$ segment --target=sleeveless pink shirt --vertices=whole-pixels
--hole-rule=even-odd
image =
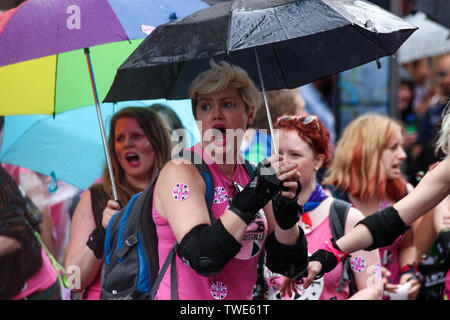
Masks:
[[[344,300],[348,299],[349,295],[349,290],[347,285],[343,290],[342,293],[337,292],[338,284],[343,272],[343,265],[341,261],[331,272],[325,274],[323,278],[323,288],[321,292],[319,300],[328,300],[334,297],[339,300]],[[321,223],[312,229],[310,233],[306,234],[306,238],[308,243],[308,252],[311,254],[320,248],[320,246],[324,241],[329,239],[333,237],[331,232],[330,225],[329,216],[327,216]]]
[[[394,243],[390,245],[385,247],[379,248],[380,257],[382,266],[388,269],[392,273],[388,278],[389,282],[394,284],[398,284],[400,280],[400,274],[399,253],[399,249],[405,235],[400,235],[394,242]],[[392,204],[386,201],[379,203],[379,208],[380,210],[384,209]]]
[[[256,271],[258,259],[267,236],[267,221],[261,209],[258,217],[249,224],[242,243],[243,246],[235,258],[229,261],[221,272],[214,276],[205,277],[198,274],[192,269],[183,263],[177,255],[176,261],[178,296],[180,300],[190,299],[195,300],[248,300],[252,299],[253,287],[256,281]],[[245,186],[250,180],[243,164],[237,164],[231,181],[222,171],[206,154],[202,153],[201,147],[197,144],[192,149],[197,153],[202,155],[211,172],[214,185],[214,199],[211,209],[217,220],[227,209],[228,201],[236,192],[233,182]],[[158,238],[159,262],[161,267],[165,260],[176,239],[167,221],[158,214],[157,210],[153,207],[153,217],[156,226]],[[155,299],[166,300],[170,299],[170,266],[161,283]],[[169,189],[173,186],[164,186]]]
[[[305,291],[300,282],[296,283],[298,293],[291,296],[285,295],[281,297],[281,286],[285,277],[279,274],[271,272],[268,268],[264,267],[264,276],[268,285],[268,290],[264,293],[264,298],[268,300],[328,300],[332,298],[340,300],[346,300],[349,296],[349,290],[348,285],[342,290],[342,293],[337,292],[338,284],[343,272],[343,265],[341,261],[331,272],[325,273],[324,277],[314,281]],[[308,245],[308,251],[309,255],[316,251],[324,241],[330,239],[332,236],[330,225],[329,216],[327,216],[321,223],[312,229],[309,227],[307,231],[304,229]]]
[[[43,248],[41,248],[42,266],[38,272],[27,280],[25,284],[20,293],[11,299],[16,300],[22,299],[33,293],[43,291],[47,289],[54,284],[57,280],[57,276],[56,272]]]

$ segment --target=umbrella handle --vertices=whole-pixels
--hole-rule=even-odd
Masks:
[[[261,88],[263,95],[264,103],[268,120],[269,126],[272,145],[274,149],[276,154],[278,154],[278,146],[275,141],[273,125],[272,120],[270,115],[270,111],[268,106],[267,99],[264,86],[259,60],[257,52],[256,47],[254,49],[257,67],[260,80]]]
[[[106,139],[105,128],[104,130],[103,120],[99,103],[97,91],[91,62],[89,48],[84,48],[85,53],[88,66],[91,83],[92,88],[98,117],[103,145],[105,153],[105,156],[109,173],[111,179],[112,191],[114,199],[117,201],[118,199],[117,191],[115,183],[114,174],[113,172],[108,145]]]

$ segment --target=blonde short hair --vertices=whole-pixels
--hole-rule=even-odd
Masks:
[[[246,106],[248,112],[252,106],[256,111],[260,104],[261,99],[259,91],[245,70],[240,67],[232,65],[224,61],[220,61],[217,63],[212,59],[208,62],[212,68],[199,74],[191,84],[188,91],[189,96],[192,100],[192,107],[194,116],[196,116],[196,106],[198,97],[201,95],[209,94],[225,90],[230,86],[237,89]]]

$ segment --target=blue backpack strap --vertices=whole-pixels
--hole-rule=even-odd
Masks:
[[[189,150],[183,150],[181,157],[189,161],[194,164],[196,168],[199,172],[203,178],[205,183],[206,188],[205,199],[209,212],[212,223],[216,220],[212,213],[210,209],[213,203],[214,195],[214,184],[211,173],[208,166],[200,155],[193,151]]]
[[[214,184],[211,173],[208,167],[205,163],[201,163],[203,164],[195,164],[196,167],[202,176],[204,180],[206,187],[205,200],[207,204],[208,209],[210,209],[212,205],[214,196]]]

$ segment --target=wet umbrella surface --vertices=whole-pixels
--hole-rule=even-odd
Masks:
[[[187,88],[194,78],[201,72],[209,68],[209,59],[226,60],[244,68],[257,85],[261,85],[258,69],[258,61],[265,90],[297,87],[328,75],[346,70],[394,53],[403,42],[417,29],[398,17],[368,2],[353,0],[310,0],[298,1],[276,0],[237,0],[216,5],[199,11],[184,18],[157,27],[139,46],[118,69],[114,82],[105,99],[110,102],[134,99],[154,99],[158,98],[175,99],[187,98]]]

